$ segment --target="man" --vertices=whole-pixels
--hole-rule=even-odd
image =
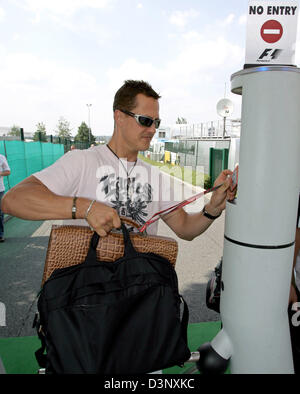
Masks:
[[[298,211],[296,227],[295,245],[294,256],[293,267],[292,282],[290,291],[290,295],[289,304],[291,304],[299,301],[300,303],[300,300],[298,300],[297,291],[300,292],[300,238],[300,195],[299,193],[299,198]]]
[[[10,175],[10,168],[7,162],[6,157],[0,154],[0,241],[1,243],[5,241],[4,236],[4,217],[3,213],[1,209],[1,201],[5,191],[3,177],[6,176]]]
[[[290,290],[289,307],[288,312],[289,310],[290,329],[292,350],[294,366],[295,374],[300,374],[300,327],[298,323],[297,325],[299,319],[296,314],[298,314],[299,308],[300,296],[299,298],[300,290],[300,193],[299,195],[299,199],[297,220],[296,227],[295,245],[293,267],[292,282]]]
[[[300,291],[300,193],[299,195],[298,211],[297,224],[296,232],[295,247],[295,251],[294,262],[296,274],[296,285],[299,291]]]
[[[114,133],[108,145],[99,146],[86,150],[76,150],[69,152],[51,166],[29,177],[10,190],[3,199],[3,211],[24,219],[33,220],[62,219],[81,219],[81,224],[87,224],[101,236],[105,236],[114,228],[119,228],[121,224],[119,215],[129,217],[142,225],[155,213],[174,205],[173,191],[166,178],[158,170],[138,159],[138,152],[147,150],[159,124],[159,96],[147,82],[128,80],[116,93],[113,106],[114,122]],[[203,212],[188,214],[182,208],[162,217],[167,225],[182,239],[191,240],[206,230],[215,218],[219,217],[225,207],[226,199],[233,199],[235,192],[231,190],[232,182],[230,178],[232,171],[224,170],[214,184],[224,184],[213,193]],[[157,222],[149,227],[149,233],[157,233]]]

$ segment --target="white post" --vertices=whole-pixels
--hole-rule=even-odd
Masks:
[[[232,92],[242,94],[242,125],[240,145],[238,193],[236,201],[226,205],[225,234],[222,278],[223,288],[221,295],[221,319],[225,330],[232,344],[231,373],[293,373],[293,366],[287,309],[291,279],[295,233],[295,224],[300,184],[300,135],[299,131],[300,117],[300,69],[293,67],[270,66],[246,69],[232,76]]]

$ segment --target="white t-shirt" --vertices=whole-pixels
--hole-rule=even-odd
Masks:
[[[7,160],[5,156],[0,154],[0,172],[6,171],[10,171],[10,168],[8,164]],[[0,192],[6,191],[5,190],[3,178],[3,176],[0,176]]]
[[[67,153],[52,165],[41,171],[34,174],[49,190],[58,195],[83,197],[104,203],[116,209],[119,215],[129,217],[139,224],[144,224],[155,213],[175,204],[179,201],[174,201],[174,194],[171,177],[160,172],[157,168],[137,159],[136,163],[120,159],[114,155],[106,145],[102,145],[85,150],[74,150]],[[147,227],[148,234],[157,234],[158,221]],[[86,220],[67,220],[65,224],[87,225]]]

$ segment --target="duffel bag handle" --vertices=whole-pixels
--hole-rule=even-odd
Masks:
[[[137,253],[134,247],[130,238],[130,234],[125,225],[122,218],[121,223],[121,227],[124,239],[124,256],[131,256]],[[95,232],[94,231],[91,241],[89,250],[85,261],[86,263],[91,262],[91,263],[96,261],[97,260],[96,251],[97,246],[99,241],[99,239],[101,243],[100,236]],[[125,222],[131,222],[128,224],[132,224],[136,222],[134,222],[129,220]]]
[[[137,253],[133,245],[130,237],[130,233],[126,227],[122,219],[121,222],[121,227],[124,239],[124,256],[128,256],[131,255],[131,256]],[[128,221],[128,223],[130,222],[132,221]],[[134,223],[133,221],[132,223]]]

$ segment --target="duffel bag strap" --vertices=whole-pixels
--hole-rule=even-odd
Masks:
[[[47,358],[47,357],[44,353],[44,352],[46,348],[45,342],[44,338],[40,338],[41,340],[42,346],[35,352],[35,356],[38,363],[41,368],[46,368]]]
[[[187,334],[187,330],[189,318],[189,311],[188,306],[186,302],[182,296],[180,294],[180,297],[184,305],[183,313],[181,323],[181,328],[182,336],[185,341],[186,345],[188,343]]]
[[[37,329],[36,330],[39,338],[41,342],[41,347],[35,352],[35,356],[38,363],[41,368],[46,368],[47,357],[44,353],[46,349],[46,345],[44,333],[42,331],[42,326],[40,322],[39,312],[36,312],[32,327]]]

